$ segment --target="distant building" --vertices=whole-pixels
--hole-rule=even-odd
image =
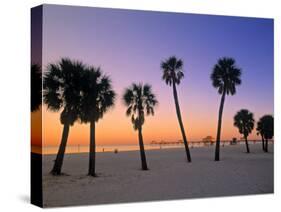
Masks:
[[[203,143],[207,144],[208,143],[213,144],[214,142],[214,138],[211,136],[206,136],[206,137],[202,139]]]
[[[213,137],[211,136],[207,136],[201,140],[204,142],[212,142],[213,141]]]

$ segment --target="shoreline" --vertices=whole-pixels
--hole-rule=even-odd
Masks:
[[[139,151],[139,147],[136,143],[131,145],[111,145],[105,146],[101,145],[96,147],[96,153],[115,153],[117,150],[117,154],[121,152],[124,152]],[[174,149],[184,149],[184,144],[180,145],[176,144],[172,145],[161,145],[149,144],[145,144],[145,151],[157,150]],[[79,147],[80,146],[74,145],[67,147],[65,154],[76,154],[89,153],[89,151],[84,149],[88,149],[89,146],[86,145]],[[48,147],[44,151],[44,148],[37,147],[37,149],[33,149],[31,152],[33,153],[45,155],[56,155],[57,153],[57,148],[59,147]],[[215,148],[215,143],[213,144],[207,144],[201,143],[195,142],[197,143],[190,143],[189,146],[190,149],[196,148],[213,147]],[[221,149],[225,146],[229,146],[246,145],[243,141],[236,144],[225,143],[221,143]],[[249,145],[261,145],[261,141],[251,141],[250,140]],[[274,145],[274,142],[270,141],[269,142],[270,145]],[[48,150],[48,148],[52,148],[52,151]],[[79,150],[80,147],[82,150]],[[69,148],[70,150],[67,149]]]

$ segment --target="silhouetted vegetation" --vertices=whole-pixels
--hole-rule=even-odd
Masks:
[[[51,172],[54,175],[60,175],[66,146],[69,132],[70,126],[72,126],[78,118],[79,113],[80,97],[80,78],[81,72],[85,69],[84,65],[80,62],[73,61],[66,58],[62,58],[59,63],[55,64],[49,64],[46,73],[44,77],[43,94],[44,102],[49,110],[56,112],[61,111],[60,117],[60,121],[64,126],[61,141],[57,155],[54,164],[53,168]]]
[[[221,133],[222,117],[224,104],[226,95],[234,95],[236,92],[236,86],[241,84],[241,69],[238,68],[234,59],[225,57],[220,59],[219,59],[217,63],[214,67],[211,76],[212,84],[214,88],[218,89],[218,92],[221,96],[221,100],[219,110],[218,124],[216,142],[215,157],[215,161],[219,161],[220,159],[220,137]]]
[[[238,129],[240,134],[241,134],[244,136],[247,152],[247,153],[251,153],[250,152],[249,146],[247,138],[248,136],[252,131],[254,127],[255,119],[254,121],[253,113],[245,109],[241,109],[241,110],[237,112],[237,113],[234,117],[234,127],[235,125]]]
[[[108,110],[108,109],[114,105],[114,101],[116,95],[112,88],[111,81],[109,77],[103,74],[100,68],[89,67],[81,74],[81,96],[80,111],[79,115],[82,123],[90,123],[90,139],[89,164],[88,175],[96,176],[95,168],[96,148],[96,140],[95,138],[96,124],[104,115]]]
[[[33,112],[39,109],[40,106],[42,101],[42,75],[41,66],[40,66],[37,64],[32,64],[31,67],[31,112]]]
[[[136,130],[138,130],[138,136],[139,140],[140,152],[142,167],[143,170],[148,170],[148,169],[145,152],[143,139],[142,132],[142,127],[145,121],[145,115],[154,115],[154,108],[157,104],[158,102],[156,98],[151,89],[151,86],[147,84],[137,84],[133,83],[130,87],[126,88],[126,89],[123,95],[123,101],[127,107],[126,114],[127,116],[131,116],[131,120],[134,128]]]
[[[263,143],[263,150],[266,152],[268,152],[268,139],[272,139],[274,135],[274,119],[272,115],[265,115],[259,119],[257,126],[257,132],[261,135]]]
[[[63,126],[63,130],[59,149],[51,173],[60,176],[70,128],[78,119],[83,123],[90,123],[90,139],[88,175],[92,176],[96,176],[96,124],[114,104],[116,98],[116,94],[112,87],[112,83],[109,76],[105,75],[100,68],[85,65],[81,62],[71,60],[67,58],[62,58],[57,64],[49,64],[43,79],[43,101],[49,111],[60,112],[60,121]],[[138,131],[138,136],[142,170],[148,170],[144,146],[142,131],[145,120],[145,116],[154,115],[154,110],[158,102],[154,93],[153,93],[150,85],[141,83],[137,84],[133,83],[132,85],[125,89],[122,99],[127,108],[126,115],[131,117],[134,130]],[[241,70],[237,67],[234,59],[225,57],[218,60],[213,69],[211,75],[212,84],[218,91],[221,96],[218,118],[218,123],[215,154],[215,161],[220,161],[220,139],[224,104],[226,95],[234,95],[236,92],[236,86],[241,84]],[[184,143],[187,161],[191,163],[191,158],[180,109],[177,88],[184,76],[182,60],[173,56],[161,62],[161,68],[163,72],[162,79],[168,85],[172,87],[177,116],[183,140],[176,143]],[[241,109],[234,117],[234,125],[244,137],[247,151],[247,153],[250,153],[248,138],[254,127],[254,121],[253,113],[245,109]],[[42,72],[40,66],[36,65],[32,65],[31,70],[32,90],[31,97],[31,111],[35,111],[41,106],[42,94],[41,88]],[[274,123],[273,116],[269,115],[265,115],[258,121],[256,130],[261,137],[264,151],[268,153],[268,139],[272,139],[274,135],[274,131],[273,127]],[[208,136],[202,141],[212,143],[212,137]],[[160,144],[165,143],[161,141]]]
[[[166,60],[161,62],[161,68],[163,72],[162,78],[165,82],[167,85],[172,86],[173,90],[174,102],[175,102],[176,112],[182,135],[185,147],[186,154],[188,162],[191,162],[191,157],[185,132],[185,131],[181,115],[176,85],[179,85],[184,76],[183,69],[183,62],[181,59],[177,59],[174,55]]]
[[[265,141],[263,131],[263,123],[260,119],[257,123],[257,129],[256,127],[257,135],[260,135],[262,140],[262,150],[265,151]]]

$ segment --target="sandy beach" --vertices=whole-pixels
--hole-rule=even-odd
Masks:
[[[237,145],[221,147],[221,162],[214,162],[214,146],[191,148],[192,162],[187,164],[184,149],[172,149],[152,150],[146,151],[149,169],[149,171],[142,171],[140,168],[140,157],[138,151],[120,152],[117,155],[111,152],[101,153],[97,153],[97,157],[96,164],[98,177],[95,178],[87,176],[88,162],[88,153],[72,154],[66,154],[63,166],[63,172],[67,174],[63,176],[53,176],[49,174],[56,155],[44,155],[43,160],[43,203],[44,207],[66,206],[88,204],[118,203],[163,200],[225,196],[240,195],[273,193],[273,145],[269,145],[269,153],[263,153],[260,143],[250,145],[251,150],[250,154],[245,153],[245,145]]]

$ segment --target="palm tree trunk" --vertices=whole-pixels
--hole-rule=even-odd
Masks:
[[[60,175],[61,173],[65,151],[68,137],[70,125],[68,124],[64,124],[64,126],[61,141],[57,155],[55,161],[53,168],[51,172],[54,175]]]
[[[268,152],[268,139],[265,139],[265,152]]]
[[[96,176],[95,169],[96,150],[95,135],[95,121],[91,121],[90,124],[90,142],[89,159],[89,166],[88,175],[92,176]]]
[[[264,152],[265,150],[265,143],[263,135],[262,137],[261,135],[262,139],[262,148]]]
[[[180,128],[182,135],[185,147],[186,155],[188,162],[191,162],[191,157],[188,145],[187,139],[185,133],[184,126],[182,120],[180,109],[178,98],[176,87],[176,85],[174,81],[173,82],[173,93],[175,104],[177,116],[180,127]]]
[[[224,89],[221,99],[219,111],[218,123],[217,134],[216,140],[215,157],[215,161],[219,161],[220,159],[220,139],[221,131],[222,117],[224,104],[225,98],[226,90]]]
[[[248,141],[246,136],[244,136],[246,145],[247,153],[251,153],[250,152]]]
[[[142,167],[143,170],[148,170],[146,159],[146,157],[144,147],[142,132],[142,128],[141,125],[138,129],[138,136],[139,140],[140,152]]]

